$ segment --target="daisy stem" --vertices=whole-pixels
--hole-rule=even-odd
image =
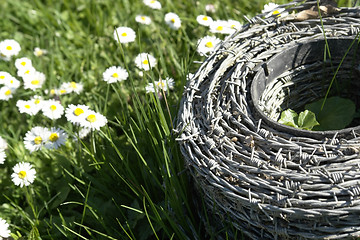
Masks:
[[[107,112],[108,94],[109,95],[110,84],[107,84],[107,89],[105,99],[103,113],[105,116]]]
[[[34,206],[33,201],[32,195],[29,191],[28,187],[26,185],[25,187],[25,193],[27,201],[31,209],[35,219],[35,225],[39,224],[38,223],[38,218],[36,210]]]
[[[170,110],[168,104],[166,94],[163,88],[162,87],[162,91],[164,99],[168,114],[169,114],[170,121],[172,129],[174,129],[173,122]]]

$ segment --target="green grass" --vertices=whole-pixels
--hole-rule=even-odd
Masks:
[[[14,0],[1,2],[0,40],[15,39],[23,47],[18,57],[28,57],[32,59],[34,67],[45,74],[47,79],[43,88],[35,92],[20,89],[10,101],[0,101],[0,135],[6,139],[9,145],[6,162],[0,166],[0,217],[9,222],[13,239],[215,239],[217,235],[227,236],[230,225],[207,232],[208,226],[199,219],[198,212],[206,213],[204,209],[194,204],[193,181],[188,177],[180,151],[175,141],[176,135],[172,130],[187,73],[194,72],[200,65],[192,62],[205,60],[196,53],[197,39],[211,34],[207,27],[200,26],[196,21],[196,16],[205,13],[206,1],[162,1],[162,10],[154,10],[147,7],[139,0],[66,0],[62,1],[48,0]],[[109,124],[99,131],[95,131],[87,138],[77,141],[71,139],[78,129],[63,117],[55,122],[39,114],[33,117],[18,112],[15,101],[37,94],[49,99],[44,90],[59,87],[61,83],[71,81],[84,83],[84,91],[79,95],[74,94],[59,96],[64,108],[69,104],[86,104],[92,109],[106,115]],[[31,153],[24,148],[23,139],[26,132],[36,125],[47,127],[56,126],[65,130],[70,136],[65,146],[57,150],[44,150]],[[251,17],[261,12],[266,0],[247,1],[215,0],[217,11],[209,15],[215,19],[233,19],[244,23],[244,16]],[[38,173],[34,184],[24,188],[16,187],[11,180],[12,166],[21,161],[31,162]],[[167,94],[165,99],[160,99],[154,94],[147,94],[144,86],[161,78],[171,77],[175,79],[175,89]],[[140,77],[133,59],[141,52],[148,52],[158,59],[157,67]],[[102,74],[109,66],[121,66],[129,71],[129,77],[126,81],[109,85],[102,80]],[[120,45],[113,38],[114,29],[119,26],[129,26],[137,32],[136,42]],[[182,19],[182,27],[178,30],[173,30],[166,26],[163,19],[166,12],[175,12]],[[0,71],[6,71],[16,77],[14,59],[9,62],[0,61]],[[137,24],[134,19],[137,14],[149,15],[154,22],[149,26]],[[36,46],[48,50],[48,54],[41,57],[34,57],[33,50]],[[215,35],[223,39],[224,35]]]

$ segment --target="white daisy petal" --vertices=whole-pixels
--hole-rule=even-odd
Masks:
[[[32,100],[18,100],[16,104],[16,105],[18,108],[20,113],[26,113],[30,115],[35,115],[38,111],[38,110],[35,104]]]
[[[135,59],[135,63],[138,68],[144,70],[144,71],[148,71],[149,70],[155,66],[157,62],[156,58],[151,55],[147,53],[139,53]]]
[[[12,98],[14,93],[15,93],[16,89],[14,88],[9,88],[8,86],[4,86],[0,88],[0,100],[8,101],[8,100]]]
[[[5,84],[5,82],[6,82],[13,77],[12,75],[7,72],[1,71],[0,72],[0,84]]]
[[[85,117],[86,117],[84,113],[88,111],[89,109],[89,107],[85,105],[77,105],[69,104],[65,111],[65,116],[67,119],[67,120],[76,125],[80,125],[80,123],[84,121]]]
[[[23,76],[24,84],[24,89],[30,89],[34,91],[34,90],[42,88],[43,85],[46,79],[46,75],[40,72],[36,71],[34,73]]]
[[[221,43],[221,40],[218,38],[214,36],[206,36],[198,40],[197,47],[197,52],[202,56],[204,56],[208,54],[206,53],[210,53],[214,50],[217,45]]]
[[[161,7],[162,7],[160,2],[156,0],[143,0],[143,3],[147,6],[153,9],[161,9]]]
[[[21,69],[31,66],[32,66],[32,62],[31,59],[30,59],[26,57],[21,57],[23,58],[19,58],[15,60],[15,66],[18,70]]]
[[[3,58],[5,60],[11,60],[9,59],[13,56],[16,56],[20,51],[21,49],[20,44],[16,41],[12,39],[7,39],[0,42],[0,54]]]
[[[210,25],[213,21],[213,20],[210,16],[202,15],[198,15],[196,19],[199,24],[205,26],[210,26]]]
[[[11,231],[9,229],[9,225],[4,219],[0,218],[0,239],[5,238],[9,238],[11,233]]]
[[[42,107],[42,111],[45,116],[53,120],[61,118],[64,112],[64,107],[57,101],[52,99],[50,100],[44,101],[44,105]]]
[[[150,17],[143,15],[138,15],[135,17],[135,21],[142,24],[146,25],[150,25],[152,21]]]
[[[29,131],[25,134],[24,141],[25,148],[31,152],[29,153],[40,150],[43,145],[44,147],[45,142],[49,137],[50,133],[48,129],[43,127],[37,126],[35,127],[34,127]]]
[[[128,73],[126,70],[119,66],[118,67],[114,66],[107,68],[103,74],[103,80],[109,84],[112,83],[116,82],[120,82],[127,79],[128,77]]]
[[[40,47],[35,47],[34,50],[34,52],[33,52],[36,57],[40,57],[46,54],[47,54],[47,50],[39,48]]]
[[[65,143],[67,139],[67,135],[64,130],[54,127],[53,126],[50,130],[50,134],[46,142],[45,143],[45,148],[50,149],[57,149],[61,146],[66,144]]]
[[[181,26],[181,21],[178,15],[172,12],[165,14],[165,17],[164,18],[167,25],[171,28],[175,30],[179,29]]]
[[[2,150],[6,150],[8,147],[8,145],[6,141],[3,137],[0,136],[0,149]]]
[[[228,21],[220,20],[216,20],[211,23],[209,27],[210,27],[210,32],[214,33],[227,34],[232,34],[234,31],[235,30],[230,28]]]
[[[80,122],[80,126],[87,128],[91,128],[93,130],[99,130],[101,126],[102,127],[106,125],[107,121],[106,117],[101,114],[91,110],[89,110],[85,112],[84,115],[85,118]]]
[[[134,42],[136,37],[136,33],[135,32],[132,28],[126,27],[118,27],[114,32],[114,38],[115,40],[120,42],[121,43],[127,43]]]
[[[36,171],[30,163],[24,162],[20,162],[13,167],[13,172],[11,176],[12,180],[14,183],[16,185],[21,187],[28,186],[34,182],[36,175]]]

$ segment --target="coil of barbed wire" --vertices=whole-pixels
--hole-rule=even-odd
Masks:
[[[249,23],[224,40],[199,68],[185,88],[180,107],[177,123],[178,141],[187,166],[198,188],[202,190],[207,208],[215,208],[220,220],[224,216],[228,216],[235,227],[254,239],[339,239],[360,236],[360,130],[357,124],[346,129],[323,132],[297,131],[276,123],[284,104],[297,108],[322,96],[323,89],[329,85],[329,81],[321,81],[321,71],[332,73],[342,60],[342,54],[334,56],[331,63],[325,63],[317,58],[319,49],[327,39],[330,45],[337,49],[350,44],[359,37],[360,23],[360,10],[354,7],[341,8],[320,0],[319,9],[316,1],[295,1],[278,7],[281,13],[269,15],[265,13],[248,20]],[[338,74],[339,78],[346,80],[359,64],[357,57],[355,65],[353,59],[343,61]],[[260,92],[255,94],[254,81],[263,78],[272,79],[266,87],[261,87]],[[360,82],[350,78],[353,98],[360,99],[360,95],[357,90]],[[305,51],[304,55],[296,55],[300,51]],[[295,53],[297,60],[292,60]],[[353,52],[358,53],[356,47]]]

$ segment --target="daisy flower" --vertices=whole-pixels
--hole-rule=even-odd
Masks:
[[[74,124],[75,124],[79,125],[85,118],[85,114],[83,114],[89,110],[89,107],[85,105],[75,105],[71,104],[66,108],[65,112],[65,116],[67,119],[69,121]]]
[[[13,97],[13,93],[15,93],[16,89],[12,88],[9,88],[8,86],[4,86],[0,88],[0,100],[4,100],[7,101]]]
[[[78,135],[80,139],[82,139],[88,136],[91,131],[91,128],[80,128]]]
[[[228,22],[228,26],[235,31],[240,29],[242,26],[242,24],[238,21],[230,19],[226,22]]]
[[[36,71],[36,69],[32,66],[25,66],[24,68],[18,69],[17,74],[19,76],[23,78],[31,75],[35,73]]]
[[[210,26],[210,25],[213,21],[213,20],[210,16],[202,15],[198,15],[196,19],[199,24],[205,26]]]
[[[35,90],[41,88],[44,83],[46,79],[45,74],[37,71],[32,74],[27,75],[23,77],[24,83],[24,89],[30,89],[34,91]]]
[[[11,176],[12,180],[13,181],[15,185],[20,186],[20,187],[27,186],[33,183],[35,179],[36,172],[32,165],[30,163],[24,162],[20,162],[14,166],[13,171],[14,171]]]
[[[60,89],[60,95],[61,93],[61,89],[65,90],[68,93],[76,92],[74,93],[79,94],[83,91],[83,84],[81,83],[77,83],[73,81],[71,82],[65,82],[61,84]]]
[[[69,86],[69,90],[70,89],[77,94],[80,94],[83,90],[83,84],[78,82],[71,81],[69,84],[68,88]]]
[[[45,143],[45,148],[50,149],[57,149],[61,146],[66,144],[65,143],[67,139],[67,135],[64,130],[58,128],[52,127],[50,130],[50,134],[46,142]]]
[[[263,8],[262,13],[268,13],[265,16],[265,18],[269,17],[273,15],[281,16],[285,16],[289,13],[279,14],[285,11],[285,8],[279,8],[279,5],[271,2],[272,3],[265,4],[264,6],[264,10]]]
[[[5,162],[6,156],[6,155],[3,149],[0,149],[0,164],[3,164]]]
[[[138,15],[135,17],[135,21],[139,23],[147,25],[151,24],[152,21],[150,17],[143,15]]]
[[[44,103],[45,102],[41,96],[35,95],[30,99],[34,104],[34,111],[36,115],[40,110],[41,110]]]
[[[138,68],[144,70],[144,71],[148,71],[149,70],[155,66],[157,62],[156,58],[151,55],[147,53],[139,53],[135,59],[135,63]]]
[[[15,89],[19,88],[20,84],[20,81],[15,78],[16,77],[10,76],[9,78],[5,79],[4,83],[3,84],[8,87],[11,88]]]
[[[120,82],[127,79],[128,77],[128,73],[126,70],[119,66],[118,67],[114,66],[113,66],[106,69],[103,74],[103,80],[107,82],[108,84],[116,82]]]
[[[20,51],[21,49],[20,44],[16,41],[12,39],[7,39],[0,42],[0,54],[3,58],[5,60],[11,60],[9,59],[13,56],[16,56]]]
[[[171,28],[175,30],[179,29],[181,26],[181,21],[178,15],[174,13],[171,12],[164,15],[166,16],[164,18],[167,25]]]
[[[11,78],[13,76],[7,72],[1,71],[0,72],[0,84],[5,84],[6,80]]]
[[[216,11],[215,5],[211,4],[207,4],[206,6],[205,4],[205,9],[206,11],[211,13],[215,13]]]
[[[223,20],[216,20],[211,23],[209,27],[210,27],[210,32],[215,33],[226,34],[230,34],[234,32],[234,30],[230,27],[228,22]]]
[[[6,150],[8,147],[8,145],[5,139],[0,136],[0,149],[2,150]]]
[[[29,131],[25,134],[24,141],[25,148],[31,152],[29,153],[40,150],[41,148],[45,143],[45,142],[49,137],[49,130],[46,128],[38,126],[34,127]]]
[[[38,110],[35,104],[32,100],[18,100],[16,104],[16,105],[18,108],[20,113],[26,113],[30,115],[35,115],[38,111]]]
[[[4,238],[9,238],[10,236],[11,231],[9,229],[9,225],[4,219],[0,218],[0,240],[2,240]]]
[[[35,47],[34,50],[34,52],[33,52],[36,57],[39,57],[44,55],[47,54],[47,50],[39,48],[40,47]]]
[[[89,128],[92,130],[96,129],[97,130],[106,125],[107,121],[106,117],[101,114],[91,110],[89,110],[83,113],[85,118],[80,122],[80,126],[87,128]]]
[[[161,9],[161,3],[159,1],[155,0],[143,0],[143,3],[147,6],[153,9]]]
[[[218,38],[214,36],[206,36],[198,40],[197,45],[197,51],[201,56],[205,56],[207,53],[211,53],[220,42],[221,44],[221,40]]]
[[[153,83],[149,83],[146,87],[146,93],[155,92],[155,91],[154,84],[156,88],[156,92],[157,92],[161,94],[164,90],[164,92],[168,91],[168,89],[173,89],[174,85],[174,79],[167,77],[166,79],[162,80],[156,81]]]
[[[136,33],[135,32],[132,28],[126,27],[118,27],[114,32],[114,38],[115,40],[120,42],[121,43],[125,43],[134,42],[136,37]]]
[[[71,93],[71,90],[67,88],[63,84],[59,87],[61,88],[56,89],[57,95],[63,95]]]
[[[21,58],[19,58],[15,60],[15,66],[17,69],[21,69],[25,68],[29,66],[32,66],[32,62],[29,58],[25,57]]]
[[[53,120],[61,118],[64,112],[64,107],[58,101],[51,99],[50,100],[44,101],[44,103],[41,110],[45,116]]]
[[[59,90],[57,89],[49,89],[51,90],[46,89],[45,91],[44,89],[45,94],[49,94],[50,96],[59,95],[60,95],[59,92]]]

